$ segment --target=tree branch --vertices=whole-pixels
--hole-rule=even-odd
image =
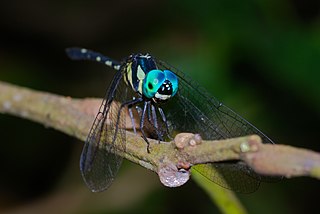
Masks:
[[[119,155],[148,169],[155,171],[159,176],[162,183],[167,186],[178,186],[183,184],[189,179],[191,166],[196,164],[230,160],[242,160],[257,172],[266,175],[278,175],[287,177],[302,176],[309,176],[320,179],[320,154],[306,149],[296,148],[284,145],[274,145],[262,144],[260,138],[255,135],[217,141],[203,141],[200,136],[188,133],[182,133],[176,136],[174,142],[164,142],[159,144],[157,140],[150,139],[150,153],[147,152],[146,145],[143,139],[139,136],[127,131],[126,135],[127,137],[126,151],[119,151]],[[101,103],[101,99],[88,98],[82,99],[76,99],[33,90],[2,82],[0,82],[0,113],[5,113],[28,119],[42,124],[47,127],[51,127],[81,140],[85,141],[86,137]],[[128,130],[132,128],[128,121],[127,128]]]

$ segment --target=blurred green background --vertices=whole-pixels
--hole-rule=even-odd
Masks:
[[[278,144],[286,144],[320,151],[319,131],[320,113],[320,0],[268,0],[156,1],[137,0],[93,1],[43,1],[38,0],[20,1],[13,0],[0,2],[0,80],[44,91],[75,97],[102,97],[115,71],[95,63],[69,61],[63,50],[71,46],[78,46],[92,49],[119,60],[135,52],[148,52],[185,72],[202,85],[212,94],[261,129]],[[78,164],[83,143],[56,131],[35,123],[6,115],[0,115],[1,142],[0,147],[0,213],[173,213],[180,212],[215,213],[219,212],[202,190],[192,181],[179,188],[172,189],[162,186],[155,174],[128,162],[124,164],[118,177],[108,191],[96,194],[90,193],[81,179]],[[255,194],[238,195],[250,213],[309,213],[318,209],[319,182],[309,178],[296,178],[273,184],[263,184]]]

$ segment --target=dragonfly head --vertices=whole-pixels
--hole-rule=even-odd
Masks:
[[[178,89],[178,79],[176,75],[172,72],[169,70],[159,70],[155,69],[148,72],[143,82],[142,90],[144,96],[153,100],[154,102],[159,103],[168,101],[169,99],[175,95]]]

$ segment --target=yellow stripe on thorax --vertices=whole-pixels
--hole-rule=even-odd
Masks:
[[[138,93],[139,91],[142,95],[142,87],[143,81],[146,75],[145,73],[142,69],[140,65],[139,65],[137,69],[137,77],[139,81],[138,89]]]
[[[131,68],[132,62],[131,62],[127,64],[126,69],[127,70],[125,75],[126,75],[127,78],[125,78],[125,82],[127,85],[132,87],[132,70]]]

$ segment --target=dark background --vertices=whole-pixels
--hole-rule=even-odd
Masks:
[[[135,52],[148,52],[180,69],[196,80],[215,96],[266,133],[278,144],[286,144],[320,151],[319,141],[320,101],[320,0],[271,0],[157,1],[146,0],[130,1],[119,0],[115,1],[42,1],[38,0],[22,1],[12,1],[0,2],[0,80],[36,89],[73,97],[102,97],[114,72],[102,65],[88,62],[72,62],[65,56],[64,49],[71,46],[79,46],[92,49],[119,60]],[[81,179],[78,165],[82,142],[39,124],[6,115],[0,115],[0,131],[1,135],[0,154],[0,213],[146,213],[168,213],[188,211],[201,213],[218,212],[205,193],[192,181],[182,187],[173,189],[163,187],[155,174],[128,162],[124,164],[118,177],[107,192],[96,194],[90,193]],[[263,184],[256,193],[238,196],[251,213],[308,213],[318,208],[319,182],[310,178],[295,178],[272,184]]]

